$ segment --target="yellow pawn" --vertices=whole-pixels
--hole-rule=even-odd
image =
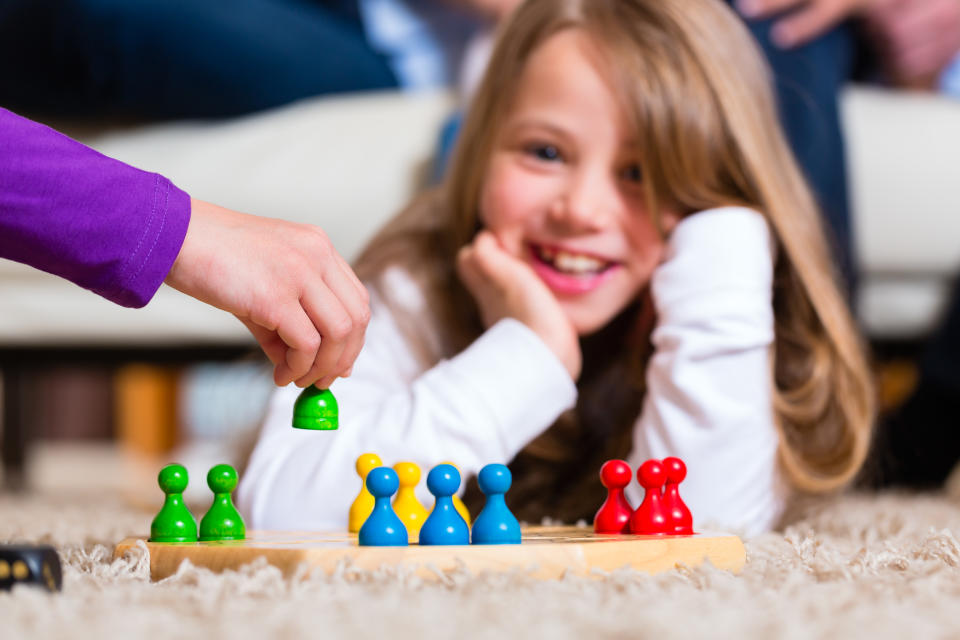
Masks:
[[[399,477],[399,489],[393,502],[393,509],[397,516],[403,521],[411,540],[418,540],[420,529],[429,514],[426,509],[418,500],[414,491],[421,478],[421,471],[415,463],[409,462],[399,462],[393,467]]]
[[[472,526],[470,514],[467,508],[458,495],[455,494],[452,496],[454,507],[465,521],[468,527]]]
[[[458,494],[454,493],[452,499],[454,506],[457,511],[465,521],[468,527],[472,526],[470,514],[464,503],[462,501]],[[459,472],[459,467],[455,464],[451,462],[444,462],[443,464],[449,464],[455,467]]]
[[[359,494],[350,507],[348,522],[348,530],[352,533],[358,533],[363,524],[373,511],[375,500],[366,488],[365,481],[368,474],[375,468],[382,466],[382,462],[379,456],[373,453],[365,453],[358,457],[356,464],[356,470],[361,480],[361,488]]]

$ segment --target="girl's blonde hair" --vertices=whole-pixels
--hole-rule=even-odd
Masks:
[[[874,410],[871,378],[857,331],[837,282],[817,207],[786,142],[777,119],[768,67],[742,22],[717,0],[527,0],[502,30],[486,75],[467,114],[448,177],[442,187],[421,197],[380,232],[360,257],[357,268],[401,318],[408,315],[405,330],[422,351],[426,366],[459,352],[483,331],[477,308],[453,271],[457,251],[472,239],[479,227],[478,205],[487,167],[528,58],[549,37],[565,29],[579,29],[597,50],[636,132],[646,196],[653,215],[667,207],[685,214],[730,204],[754,208],[767,218],[777,242],[773,297],[776,331],[772,368],[774,412],[781,435],[780,457],[786,473],[798,489],[819,492],[840,488],[856,474],[867,453]],[[642,338],[624,349],[624,335],[650,315],[649,298],[645,295],[598,334],[583,339],[584,362],[578,405],[516,457],[511,503],[522,517],[552,516],[567,519],[590,516],[604,495],[595,474],[605,458],[626,455],[643,394],[643,366],[649,354],[649,321]],[[379,277],[391,266],[403,267],[422,287],[434,322],[431,335],[394,301]]]

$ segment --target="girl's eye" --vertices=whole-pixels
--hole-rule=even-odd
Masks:
[[[622,178],[630,182],[638,183],[642,182],[642,172],[640,166],[636,164],[626,167],[621,173]]]
[[[550,162],[560,160],[561,156],[559,149],[555,146],[547,144],[535,144],[527,147],[527,153],[528,153],[538,159]]]

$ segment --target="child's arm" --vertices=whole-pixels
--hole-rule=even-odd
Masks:
[[[784,495],[776,468],[778,437],[772,405],[772,345],[774,337],[774,318],[772,306],[772,238],[762,215],[744,208],[724,208],[697,213],[683,220],[671,234],[666,260],[652,278],[652,291],[659,320],[652,337],[655,350],[647,371],[647,396],[636,428],[630,462],[635,468],[646,459],[679,456],[687,462],[688,474],[680,492],[694,514],[696,528],[712,523],[757,532],[771,528],[781,511]],[[630,499],[640,501],[643,490],[633,484]]]
[[[518,321],[507,318],[495,324],[463,352],[424,371],[391,314],[374,292],[371,301],[372,315],[363,349],[349,378],[337,380],[331,388],[339,403],[340,429],[334,432],[305,432],[291,427],[292,407],[300,389],[292,386],[276,391],[265,425],[238,492],[238,504],[255,528],[342,528],[361,484],[354,467],[357,456],[365,452],[376,452],[387,466],[403,460],[419,463],[425,476],[431,466],[447,460],[456,463],[465,477],[478,472],[485,463],[508,461],[528,442],[554,422],[561,412],[575,404],[576,389],[567,370],[539,337]],[[407,275],[394,270],[386,282],[395,298],[416,299],[420,294]],[[421,481],[420,494],[428,495]]]
[[[163,176],[138,169],[104,155],[45,126],[0,108],[0,256],[59,276],[125,307],[143,307],[164,282],[199,300],[236,315],[247,326],[274,364],[277,385],[295,380],[304,385],[317,380],[323,384],[348,371],[361,346],[368,313],[366,292],[320,228],[235,212],[191,198]]]

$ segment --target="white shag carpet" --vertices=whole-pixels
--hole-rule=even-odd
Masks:
[[[24,586],[0,595],[0,638],[126,638],[176,640],[316,638],[382,639],[491,638],[506,640],[548,637],[552,640],[595,638],[935,638],[960,637],[960,498],[949,495],[849,495],[803,506],[784,531],[746,540],[748,559],[742,574],[735,575],[708,567],[678,570],[653,577],[624,569],[597,579],[573,578],[543,583],[521,573],[472,575],[465,572],[445,574],[439,582],[427,582],[397,570],[361,571],[345,566],[333,576],[303,572],[288,580],[267,564],[253,564],[240,571],[217,574],[188,565],[163,582],[151,583],[146,553],[113,561],[112,545],[130,534],[144,534],[153,515],[133,507],[120,494],[74,482],[72,487],[46,487],[28,496],[0,496],[0,541],[56,544],[64,564],[64,589],[55,595]]]

